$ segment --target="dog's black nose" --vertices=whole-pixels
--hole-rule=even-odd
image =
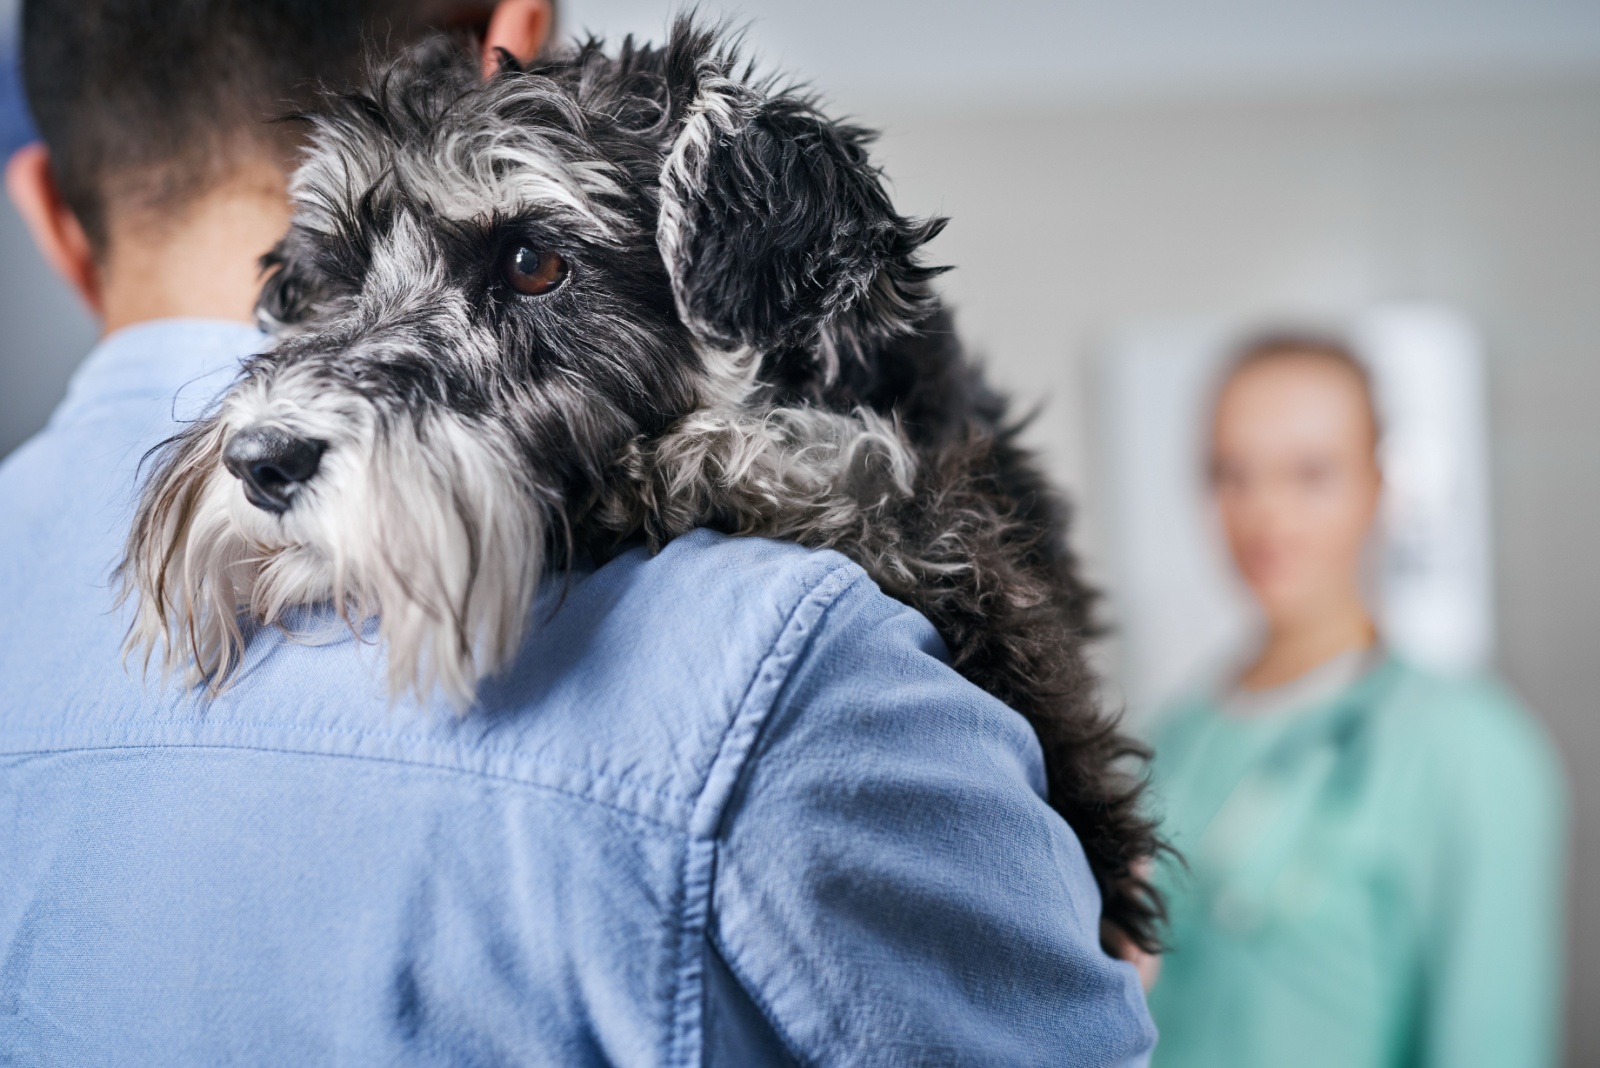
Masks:
[[[247,429],[235,434],[224,450],[223,459],[228,470],[241,481],[246,498],[253,505],[276,515],[288,510],[296,491],[316,473],[325,443],[296,437],[278,428],[267,426]]]

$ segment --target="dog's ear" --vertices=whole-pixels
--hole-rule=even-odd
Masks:
[[[315,240],[294,224],[275,246],[260,258],[259,264],[264,279],[254,308],[258,325],[269,333],[282,333],[305,324],[329,298],[332,281],[325,268],[308,247]],[[353,263],[341,263],[348,278],[358,281],[363,266]],[[343,253],[343,259],[352,259],[352,250],[338,247],[334,252]]]
[[[293,268],[286,246],[286,240],[280,240],[271,250],[262,256],[259,262],[264,279],[255,310],[258,322],[265,329],[273,331],[296,324],[304,318],[309,308],[309,289],[300,271]]]
[[[917,250],[941,230],[944,220],[914,221],[896,213],[867,151],[872,136],[867,130],[829,120],[810,100],[793,90],[781,91],[738,71],[731,50],[719,48],[711,35],[679,23],[668,50],[668,86],[676,131],[663,165],[658,237],[681,319],[705,342],[726,349],[749,347],[764,353],[802,349],[815,354],[824,377],[831,377],[841,354],[909,330],[933,308],[930,280],[939,271],[919,264]]]

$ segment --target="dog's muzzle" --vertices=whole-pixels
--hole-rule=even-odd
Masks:
[[[277,427],[263,426],[245,429],[234,435],[223,451],[224,464],[230,472],[241,481],[245,497],[255,507],[276,515],[287,512],[300,488],[315,475],[326,446],[323,442],[296,437]]]

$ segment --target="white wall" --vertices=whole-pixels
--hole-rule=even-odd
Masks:
[[[846,99],[893,99],[950,105],[981,99],[1009,103],[1030,96],[1053,100],[1246,88],[1277,92],[1289,87],[1352,88],[1415,84],[1450,76],[1578,71],[1600,65],[1600,5],[1590,0],[986,0],[728,0],[560,0],[565,30],[658,37],[670,12],[694,6],[711,17],[726,14],[749,25],[751,39],[765,55]]]

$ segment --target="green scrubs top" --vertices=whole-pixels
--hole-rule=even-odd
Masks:
[[[1226,713],[1211,699],[1180,706],[1155,736],[1154,789],[1172,842],[1186,863],[1164,862],[1158,874],[1171,906],[1170,948],[1149,1002],[1162,1036],[1152,1063],[1158,1068],[1351,1068],[1409,1066],[1521,1068],[1554,1064],[1558,1057],[1565,797],[1558,763],[1541,728],[1507,693],[1485,680],[1446,680],[1389,657],[1331,698],[1250,718]]]

